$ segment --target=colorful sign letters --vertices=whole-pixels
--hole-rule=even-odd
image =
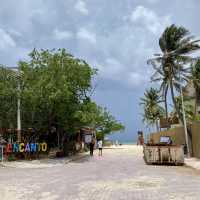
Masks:
[[[11,143],[13,144],[9,143],[8,143],[6,147],[6,152],[9,153],[15,153],[22,152],[20,153],[27,152],[46,152],[47,150],[47,143],[43,142],[45,143]]]

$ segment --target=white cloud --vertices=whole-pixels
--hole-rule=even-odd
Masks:
[[[45,14],[44,10],[40,9],[36,9],[31,12],[31,16],[35,17],[36,16],[41,16]]]
[[[100,65],[98,63],[97,66],[98,67],[100,76],[107,79],[115,80],[119,80],[123,77],[121,75],[124,70],[124,66],[117,60],[113,58],[108,58],[104,61],[106,62]]]
[[[104,63],[100,64],[95,63],[97,64],[93,65],[96,66],[98,68],[99,72],[99,76],[105,79],[116,81],[120,82],[120,83],[124,84],[129,87],[134,88],[143,85],[143,87],[149,82],[149,78],[151,74],[152,73],[148,70],[147,69],[145,73],[141,68],[138,72],[138,69],[133,70],[135,71],[130,71],[131,69],[125,66],[118,60],[114,58],[107,58]]]
[[[14,40],[5,30],[1,29],[0,30],[0,39],[1,37],[0,42],[0,49],[4,49],[10,47],[15,47],[16,45],[16,44]]]
[[[148,3],[154,4],[158,2],[160,0],[147,0]]]
[[[8,32],[11,36],[18,37],[22,37],[22,34],[18,31],[11,28],[8,30]]]
[[[149,83],[150,79],[148,78],[150,77],[152,73],[151,70],[146,69],[145,71],[142,69],[135,69],[134,72],[132,68],[132,72],[129,67],[124,66],[120,61],[115,58],[110,57],[105,60],[105,62],[100,64],[96,62],[93,63],[95,67],[97,67],[99,71],[99,76],[103,78],[104,79],[116,81],[125,85],[129,87],[130,88],[134,88],[142,86],[145,87],[146,84]]]
[[[88,8],[87,10],[86,3],[84,1],[80,0],[78,1],[77,1],[74,8],[79,12],[84,15],[88,15],[89,13]]]
[[[158,35],[163,31],[166,26],[170,24],[170,16],[158,16],[155,12],[148,8],[146,8],[142,6],[137,6],[134,10],[131,15],[131,20],[133,23],[137,23],[143,26],[149,31],[156,35]]]
[[[134,87],[137,86],[141,86],[143,84],[147,83],[149,80],[149,76],[143,74],[138,72],[131,72],[129,75],[128,80],[129,84]]]
[[[53,33],[53,37],[57,40],[64,40],[69,39],[73,37],[73,34],[69,31],[64,30],[66,31],[60,31],[62,30],[55,29]]]
[[[93,44],[97,43],[96,42],[96,35],[93,33],[84,28],[81,28],[77,33],[77,38],[80,39],[86,40]]]

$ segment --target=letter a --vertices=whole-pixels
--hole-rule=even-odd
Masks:
[[[28,142],[26,145],[25,152],[30,152],[30,147]]]

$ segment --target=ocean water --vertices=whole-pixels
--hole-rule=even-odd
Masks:
[[[130,141],[122,141],[118,140],[118,144],[120,144],[124,145],[122,144],[127,145],[136,145],[137,143],[138,142]],[[113,141],[114,145],[116,141]]]
[[[129,145],[133,144],[131,145],[137,144],[137,137],[129,138],[122,137],[125,135],[121,134],[122,135],[118,134],[112,134],[114,135],[110,135],[105,138],[113,142],[114,144],[117,140],[119,144],[120,143]]]
[[[136,142],[124,141],[126,142],[119,142],[125,145],[136,145],[138,143]]]

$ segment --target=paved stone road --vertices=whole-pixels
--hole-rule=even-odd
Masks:
[[[200,200],[200,193],[199,189],[200,185],[200,175],[198,172],[186,167],[158,166],[148,166],[143,163],[141,150],[135,147],[129,148],[122,149],[105,149],[103,157],[99,157],[96,155],[92,158],[88,157],[65,165],[39,169],[27,169],[5,168],[0,168],[0,199],[3,200],[15,199],[32,200],[52,200],[56,199],[63,200],[169,200],[180,200],[178,199],[196,200]]]

